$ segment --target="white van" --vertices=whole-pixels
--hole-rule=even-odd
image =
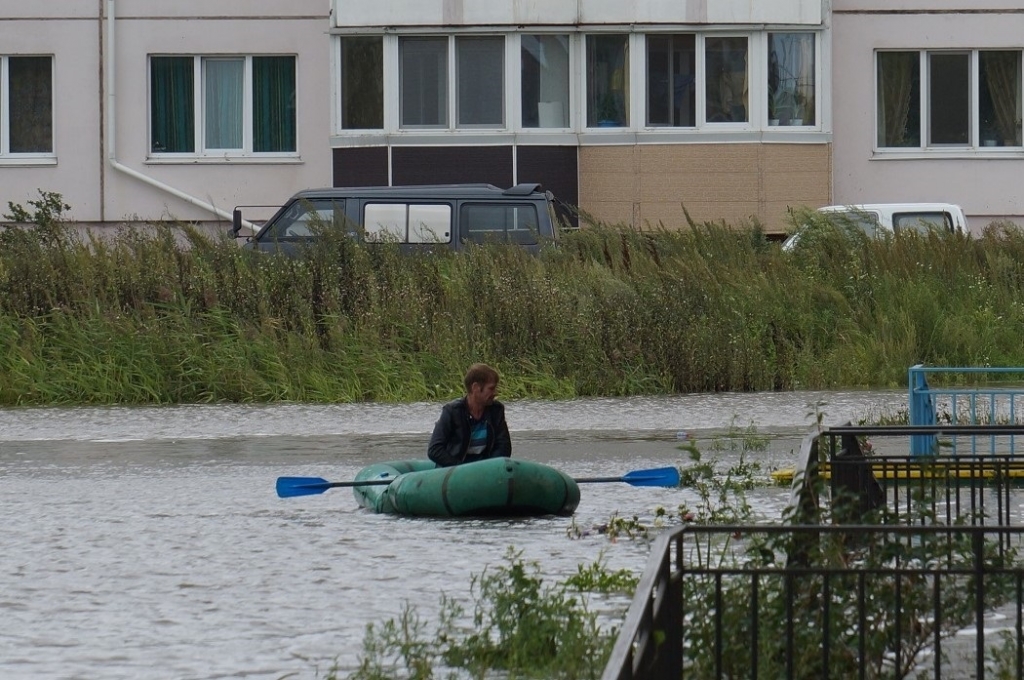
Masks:
[[[935,230],[944,233],[966,233],[967,228],[965,214],[959,205],[945,203],[893,203],[887,204],[832,205],[819,208],[817,212],[829,215],[834,215],[842,219],[842,224],[859,228],[870,237],[875,237],[885,233],[893,234],[908,230],[925,233]],[[786,239],[782,247],[785,251],[793,250],[803,229],[799,229]]]

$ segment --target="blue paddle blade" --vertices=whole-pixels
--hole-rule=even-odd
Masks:
[[[315,477],[278,477],[276,484],[276,490],[279,497],[283,498],[307,495],[320,494],[332,487],[331,483],[324,479]]]
[[[621,478],[621,481],[636,486],[678,487],[680,482],[679,470],[675,467],[664,467],[653,469],[639,470],[628,473]]]

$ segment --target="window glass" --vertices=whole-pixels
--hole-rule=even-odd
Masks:
[[[883,147],[920,147],[920,60],[918,52],[880,52],[877,56],[877,64],[878,146]]]
[[[446,204],[438,205],[410,205],[408,213],[409,229],[408,242],[413,243],[449,243],[451,239],[451,206]]]
[[[52,58],[48,56],[30,57],[8,57],[8,92],[4,98],[8,102],[7,119],[9,123],[9,152],[14,153],[53,153],[53,123]]]
[[[321,227],[333,224],[343,224],[345,200],[313,199],[296,201],[269,227],[266,236],[279,239],[302,237],[308,237],[313,235],[313,224]]]
[[[705,41],[705,64],[706,120],[711,123],[733,123],[749,121],[748,102],[748,39],[744,37],[708,37]]]
[[[460,213],[462,227],[465,239],[475,243],[496,242],[509,242],[524,245],[537,244],[539,224],[536,206],[519,204],[463,204]]]
[[[1022,146],[1021,112],[1022,100],[1021,51],[980,51],[979,56],[979,96],[980,144],[985,147],[1000,146]]]
[[[383,129],[384,109],[383,80],[383,38],[379,36],[345,36],[341,40],[341,129]]]
[[[448,123],[447,109],[448,105],[448,37],[399,37],[400,82],[400,126],[405,127],[446,127]]]
[[[296,83],[295,58],[291,56],[259,56],[253,58],[253,151],[257,153],[266,152],[293,152],[297,151],[296,136]]]
[[[408,206],[404,204],[367,204],[364,208],[364,228],[365,240],[369,242],[407,242],[407,218]]]
[[[903,230],[909,230],[924,233],[934,230],[951,233],[954,231],[951,217],[948,213],[940,211],[933,212],[922,212],[894,213],[892,218],[894,231],[899,232]]]
[[[650,34],[646,37],[647,72],[647,126],[692,127],[696,125],[695,97],[696,65],[695,34],[665,35]]]
[[[815,104],[815,35],[810,33],[768,33],[768,93],[767,112],[769,125],[816,125]]]
[[[852,230],[858,230],[870,237],[875,237],[879,226],[879,217],[877,213],[869,211],[859,210],[845,210],[825,213],[829,215],[829,221],[833,224],[837,226]]]
[[[455,42],[456,56],[456,73],[457,123],[458,127],[477,126],[500,127],[504,125],[504,37],[458,37]]]
[[[970,141],[970,54],[932,53],[929,57],[929,145],[967,145]]]
[[[521,40],[522,93],[522,124],[524,128],[569,128],[569,39],[567,35],[522,35]]]
[[[292,153],[296,151],[296,61],[294,56],[254,56],[209,58],[188,56],[152,56],[150,60],[150,148],[153,153],[196,153],[197,135],[202,148],[198,151],[229,152],[238,155],[253,153]],[[195,93],[194,82],[197,73],[201,74],[200,93]],[[197,120],[201,126],[197,133]]]
[[[151,151],[155,153],[191,153],[195,152],[194,127],[194,59],[190,57],[152,57],[150,61],[151,117]]]
[[[244,59],[206,59],[204,63],[204,97],[205,149],[242,149],[244,104]]]
[[[621,127],[628,126],[629,94],[629,67],[628,34],[609,34],[607,35],[587,35],[586,43],[587,127]]]

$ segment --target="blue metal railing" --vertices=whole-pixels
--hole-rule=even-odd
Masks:
[[[1024,367],[929,367],[919,364],[908,369],[908,402],[910,426],[934,426],[943,418],[951,425],[1018,424],[1019,406],[1024,405]],[[926,374],[942,374],[944,378],[959,375],[997,375],[1012,386],[1003,384],[999,387],[985,385],[969,386],[933,387],[929,385]],[[933,456],[938,454],[939,442],[935,434],[911,436],[911,454],[915,456]],[[996,438],[991,438],[986,444],[984,439],[972,437],[966,441],[972,455],[998,453],[995,449]],[[953,454],[964,443],[955,438],[943,445],[951,446]],[[1001,452],[1013,455],[1015,448],[1015,438],[1011,437],[1008,443],[1009,449]],[[1021,385],[1013,386],[1014,381]]]

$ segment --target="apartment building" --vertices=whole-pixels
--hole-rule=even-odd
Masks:
[[[964,208],[973,232],[996,220],[1012,220],[1024,226],[1024,147],[1022,143],[1022,48],[1024,44],[1024,1],[1010,0],[832,0],[834,127],[834,202],[847,204],[869,202],[944,201],[958,203]]]
[[[831,193],[830,29],[822,0],[751,3],[746,0],[634,0],[517,0],[508,4],[482,0],[333,0],[331,49],[337,90],[332,139],[335,184],[487,181],[501,186],[538,181],[598,219],[641,226],[662,224],[674,228],[685,225],[684,207],[695,220],[722,219],[732,222],[755,217],[774,230],[782,230],[788,205],[825,205]]]
[[[0,207],[33,199],[38,189],[60,192],[71,206],[71,218],[88,225],[172,219],[206,222],[227,220],[234,205],[280,203],[298,189],[330,183],[330,61],[328,54],[329,7],[326,0],[52,0],[43,2],[0,0]]]
[[[34,3],[0,0],[0,206],[33,198],[38,189],[61,192],[79,223],[100,224],[169,219],[222,223],[235,205],[278,205],[297,190],[310,187],[465,182],[541,182],[564,201],[603,221],[684,227],[684,209],[696,220],[759,220],[772,232],[784,231],[790,206],[892,201],[950,201],[963,205],[975,230],[993,219],[1024,220],[1019,178],[1024,170],[1021,128],[1024,4],[1019,0],[672,0],[512,0],[288,0],[50,0]]]

